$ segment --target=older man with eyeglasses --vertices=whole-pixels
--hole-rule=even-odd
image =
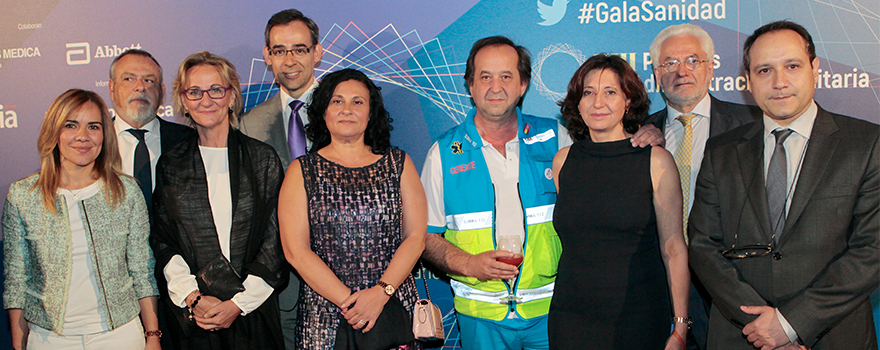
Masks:
[[[314,75],[314,68],[321,60],[324,51],[319,41],[319,30],[314,21],[295,9],[287,9],[274,14],[267,23],[264,34],[265,42],[263,57],[267,66],[272,72],[280,91],[274,96],[250,110],[241,117],[240,130],[247,135],[270,145],[276,150],[286,171],[291,161],[306,153],[309,143],[305,137],[304,126],[308,124],[307,109],[317,82]],[[288,286],[279,293],[279,301],[282,325],[286,349],[294,349],[294,327],[296,319],[295,309],[301,280],[292,268]]]
[[[667,106],[649,117],[649,121],[664,132],[666,140],[665,148],[673,154],[679,172],[683,194],[683,227],[687,227],[688,215],[692,206],[695,180],[699,171],[707,139],[747,123],[760,119],[761,111],[756,107],[720,101],[708,93],[714,70],[714,44],[709,34],[699,27],[691,24],[681,24],[667,27],[657,35],[650,47],[650,52],[654,65],[654,74],[662,89]],[[691,278],[692,284],[689,303],[689,314],[693,320],[692,331],[688,333],[687,350],[706,349],[706,344],[710,298],[699,280],[692,274]]]

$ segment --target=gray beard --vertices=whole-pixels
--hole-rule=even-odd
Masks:
[[[682,96],[671,96],[671,94],[666,93],[666,97],[669,104],[680,106],[696,104],[704,97],[702,96],[697,96],[689,98],[682,98]]]
[[[144,125],[150,122],[157,117],[156,110],[148,110],[141,113],[131,113],[134,115],[131,115],[126,111],[117,110],[117,114],[124,120],[130,124],[137,124]]]

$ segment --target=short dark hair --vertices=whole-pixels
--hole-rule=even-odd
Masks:
[[[374,84],[364,73],[353,69],[343,69],[324,76],[313,93],[311,103],[308,108],[309,123],[305,128],[306,134],[312,145],[310,152],[314,152],[328,145],[331,140],[330,133],[327,127],[324,116],[337,86],[344,81],[353,80],[363,83],[369,92],[370,115],[364,137],[364,143],[369,146],[373,154],[385,154],[390,147],[390,134],[393,129],[391,124],[393,120],[385,108],[379,87]]]
[[[274,14],[269,20],[266,26],[264,34],[266,48],[270,46],[270,32],[273,27],[281,25],[286,25],[295,21],[301,21],[309,28],[313,45],[319,43],[319,29],[316,23],[311,19],[303,15],[303,13],[295,9],[287,9]]]
[[[627,133],[635,133],[646,119],[650,104],[650,100],[645,89],[644,84],[637,74],[627,62],[617,55],[603,54],[598,54],[585,61],[575,72],[568,85],[566,98],[558,102],[563,119],[572,138],[576,140],[581,140],[589,136],[589,131],[579,111],[579,104],[583,94],[586,76],[593,71],[608,69],[615,73],[624,95],[630,102],[629,107],[625,113],[622,120],[624,128]]]
[[[813,61],[816,57],[816,51],[814,43],[810,34],[804,27],[794,22],[786,20],[782,20],[769,23],[755,30],[745,41],[743,49],[743,67],[747,75],[750,75],[750,50],[755,41],[762,35],[773,32],[784,30],[791,30],[798,34],[805,42],[805,49],[809,57],[811,66]]]
[[[475,66],[474,62],[476,54],[484,47],[502,45],[510,46],[515,49],[518,55],[518,64],[517,68],[519,72],[521,82],[527,85],[530,83],[532,70],[530,52],[524,47],[516,44],[508,38],[503,36],[493,36],[478,40],[473,45],[471,49],[466,63],[465,80],[465,88],[469,89],[473,83]]]

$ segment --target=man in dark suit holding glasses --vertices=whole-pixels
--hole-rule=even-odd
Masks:
[[[713,303],[709,324],[708,349],[878,349],[869,297],[880,282],[880,130],[875,124],[825,111],[813,101],[819,63],[811,36],[801,25],[787,21],[777,21],[759,28],[745,41],[743,59],[752,94],[764,114],[761,121],[743,126],[709,140],[697,182],[693,209],[689,221],[691,266],[711,294]]]

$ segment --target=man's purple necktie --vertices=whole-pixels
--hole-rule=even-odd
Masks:
[[[288,144],[291,157],[291,160],[298,158],[306,153],[306,141],[303,123],[298,114],[299,110],[303,107],[305,103],[299,100],[293,100],[290,104],[292,111],[290,117],[288,129]]]

